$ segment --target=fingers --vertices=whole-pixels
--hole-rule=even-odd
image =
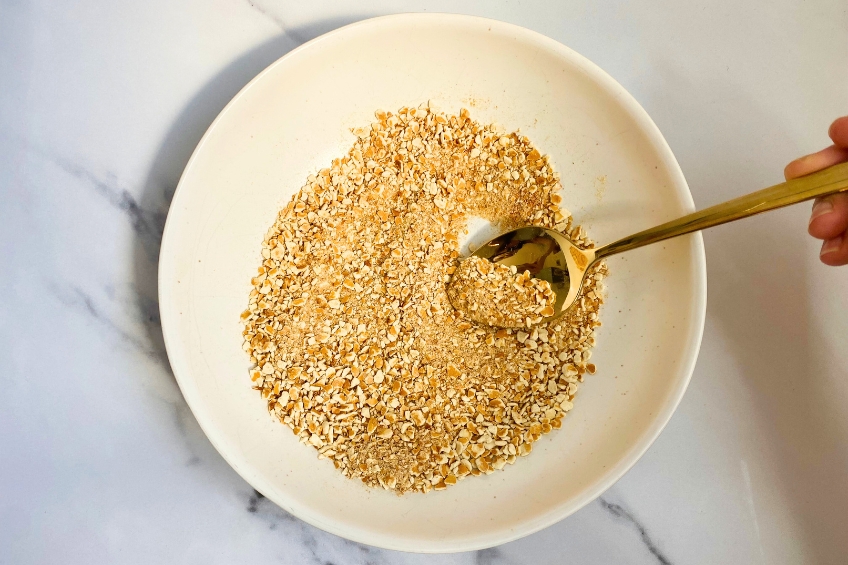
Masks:
[[[820,253],[820,259],[825,265],[838,266],[848,264],[848,192],[815,199],[808,227],[808,231],[813,237],[824,240]],[[831,125],[828,134],[835,144],[818,152],[793,160],[784,169],[785,178],[789,180],[815,172],[843,162],[848,162],[848,115],[834,121]]]
[[[844,233],[836,237],[828,240],[823,243],[820,255],[820,260],[825,264],[831,266],[837,266],[848,265],[848,236]]]
[[[829,135],[837,147],[848,148],[848,116],[847,116],[836,119],[829,128]]]
[[[839,194],[829,197],[833,201],[832,212],[827,212],[827,204],[820,208],[825,211],[817,216],[814,211],[810,226],[810,233],[816,237],[825,239],[820,254],[821,261],[828,265],[835,266],[848,265],[848,194]],[[835,120],[829,129],[829,135],[834,142],[835,146],[844,150],[848,149],[848,116]]]
[[[848,230],[848,194],[843,193],[817,199],[814,203],[808,230],[809,234],[818,239],[827,240],[837,237]]]
[[[815,200],[808,230],[813,237],[824,240],[820,253],[820,260],[827,265],[836,266],[848,264],[848,194],[837,194]]]
[[[848,161],[848,119],[846,119],[844,128],[846,136],[846,147],[841,147],[834,145],[812,154],[800,158],[793,161],[786,166],[784,170],[785,178],[788,180],[809,174],[828,167],[844,162]],[[838,135],[843,134],[840,128]]]

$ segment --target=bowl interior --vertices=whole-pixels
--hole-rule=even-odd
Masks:
[[[250,387],[238,313],[244,311],[263,236],[278,211],[311,174],[345,153],[354,139],[349,129],[370,123],[376,109],[393,110],[431,100],[440,108],[454,113],[467,106],[473,119],[523,131],[551,158],[562,179],[564,203],[595,241],[604,243],[667,220],[692,209],[691,197],[673,155],[647,115],[621,87],[591,63],[556,42],[522,28],[478,18],[440,15],[406,15],[369,20],[328,34],[282,58],[250,83],[224,110],[202,140],[185,171],[169,213],[160,263],[160,300],[164,334],[172,367],[192,411],[216,448],[247,481],[280,506],[316,526],[357,541],[406,551],[458,551],[490,546],[534,532],[579,509],[618,479],[644,452],[668,420],[688,383],[700,340],[705,308],[705,268],[700,235],[681,238],[611,259],[608,294],[593,360],[599,372],[587,379],[564,426],[535,444],[532,455],[488,477],[470,478],[445,491],[398,496],[348,480],[267,413],[264,401]]]

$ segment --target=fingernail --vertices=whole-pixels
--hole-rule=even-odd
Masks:
[[[837,251],[841,248],[843,242],[844,234],[825,241],[820,252],[820,257],[830,253]]]
[[[822,199],[816,201],[813,207],[810,220],[810,223],[816,218],[825,214],[827,214],[833,211],[833,205],[830,199]]]

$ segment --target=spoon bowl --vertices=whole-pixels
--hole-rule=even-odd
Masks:
[[[582,288],[586,274],[595,262],[612,255],[803,201],[836,193],[848,191],[848,163],[842,163],[812,174],[775,185],[682,217],[624,238],[602,247],[583,250],[574,245],[566,236],[555,230],[543,227],[527,226],[499,235],[476,250],[472,255],[510,267],[515,267],[518,272],[529,272],[532,277],[547,281],[556,295],[553,315],[542,318],[541,323],[547,323],[561,316],[574,304]]]
[[[581,250],[563,234],[555,230],[536,226],[526,226],[500,235],[479,247],[472,255],[495,263],[516,268],[518,273],[529,272],[531,276],[548,282],[555,294],[554,314],[543,318],[542,323],[547,323],[561,316],[573,304],[582,288],[585,273],[595,261],[595,253],[593,249]]]

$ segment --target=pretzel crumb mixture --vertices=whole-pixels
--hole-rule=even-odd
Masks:
[[[547,281],[531,277],[529,271],[518,273],[516,267],[496,264],[479,257],[472,256],[462,261],[454,274],[448,289],[448,295],[453,305],[470,319],[476,322],[493,326],[511,328],[532,327],[539,316],[553,316],[556,299],[555,292]]]
[[[561,230],[582,248],[592,245],[561,204],[559,175],[525,136],[471,120],[466,109],[450,116],[425,105],[393,112],[378,111],[371,127],[354,130],[357,139],[347,155],[311,177],[277,217],[262,244],[262,264],[252,282],[248,309],[242,313],[244,348],[251,358],[250,378],[272,414],[346,476],[397,492],[441,490],[468,476],[492,473],[528,454],[541,435],[561,427],[585,374],[596,372],[590,361],[607,268],[601,263],[590,269],[581,297],[565,316],[550,323],[523,329],[499,329],[470,321],[451,306],[446,287],[452,275],[478,277],[484,288],[502,272],[497,267],[459,259],[459,241],[471,216],[481,217],[506,230],[532,224]],[[509,273],[520,286],[520,316],[536,324],[550,305],[550,289],[526,279],[523,274]]]

